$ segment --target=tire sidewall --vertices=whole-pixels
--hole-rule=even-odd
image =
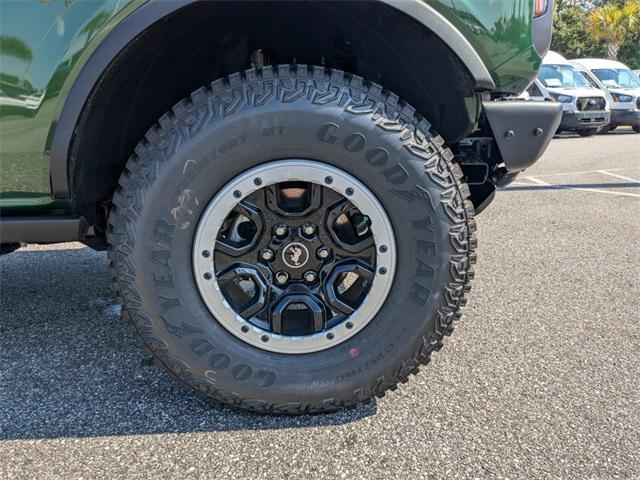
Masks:
[[[316,105],[306,100],[290,104],[280,102],[245,109],[225,118],[221,118],[196,131],[193,125],[175,124],[145,161],[153,165],[153,180],[145,187],[139,218],[131,224],[135,245],[130,255],[136,271],[135,288],[139,295],[138,308],[130,308],[131,315],[145,316],[140,323],[150,326],[145,336],[162,340],[171,367],[177,365],[200,385],[209,383],[211,387],[244,398],[257,398],[271,403],[290,402],[312,403],[347,396],[394,374],[422,343],[440,328],[438,322],[442,309],[447,303],[447,288],[451,273],[451,257],[457,253],[451,242],[452,228],[456,223],[446,204],[461,197],[450,172],[443,171],[439,182],[425,172],[425,155],[417,156],[397,132],[383,129],[371,116],[350,112],[338,104]],[[327,163],[349,173],[366,185],[383,205],[394,229],[397,249],[397,265],[393,285],[385,303],[372,322],[358,334],[335,347],[309,354],[287,355],[262,350],[241,341],[214,319],[199,294],[193,275],[192,252],[194,237],[200,216],[216,193],[233,178],[258,165],[285,159],[304,159]],[[440,149],[425,139],[432,148],[431,161],[446,166]]]

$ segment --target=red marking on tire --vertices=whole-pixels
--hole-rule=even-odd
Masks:
[[[354,358],[358,356],[359,354],[359,352],[357,348],[353,347],[349,349],[348,352],[351,358]]]

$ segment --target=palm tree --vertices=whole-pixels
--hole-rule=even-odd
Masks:
[[[608,3],[597,8],[590,14],[588,28],[595,41],[605,41],[607,45],[607,55],[609,59],[617,60],[618,53],[620,46],[631,29],[633,29],[640,21],[640,2],[637,0],[628,0],[622,7],[618,6],[614,3]]]

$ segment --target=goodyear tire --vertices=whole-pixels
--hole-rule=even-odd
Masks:
[[[334,411],[379,395],[405,381],[441,347],[442,336],[450,334],[466,298],[475,262],[474,212],[461,171],[441,139],[415,110],[382,87],[336,70],[296,65],[250,70],[224,78],[194,92],[159,119],[136,148],[121,177],[110,214],[108,238],[113,285],[126,318],[154,358],[185,385],[206,397],[252,411],[295,414]],[[342,195],[362,195],[379,207],[380,217],[358,216],[358,232],[374,232],[369,258],[377,259],[371,275],[394,276],[378,299],[364,294],[356,311],[380,303],[356,332],[338,338],[345,329],[341,314],[334,313],[335,335],[320,321],[311,332],[288,338],[281,326],[254,324],[235,315],[243,329],[234,331],[234,317],[217,317],[209,298],[208,282],[216,279],[215,263],[222,254],[194,249],[197,241],[225,242],[232,234],[220,233],[218,239],[203,236],[203,225],[222,208],[217,202],[228,190],[240,200],[245,193],[228,186],[246,184],[246,175],[252,175],[256,191],[276,168],[288,168],[289,162],[313,167],[299,172],[312,184],[314,172],[328,171],[354,184],[343,188]],[[271,245],[284,245],[266,225],[273,214],[267,211],[257,222],[261,225],[251,239],[266,236]],[[392,234],[385,240],[393,245],[393,259],[383,260],[392,247],[379,246],[375,228],[386,222]],[[324,183],[325,196],[335,195],[330,175],[318,175],[317,184]],[[272,285],[275,278],[266,278],[269,295],[288,287]],[[292,339],[303,339],[301,351],[287,351]],[[199,270],[201,262],[211,262],[213,275]],[[259,332],[263,327],[266,334],[244,339],[241,332]],[[260,253],[261,270],[268,272],[266,254]],[[298,236],[296,225],[282,230]],[[311,287],[301,280],[290,288]],[[319,338],[325,343],[318,344],[305,340]],[[326,316],[330,307],[319,305]],[[388,260],[389,269],[379,266]]]

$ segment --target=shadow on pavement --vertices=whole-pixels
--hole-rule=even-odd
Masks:
[[[278,429],[344,424],[375,414],[377,406],[374,400],[355,409],[328,415],[295,417],[265,416],[239,411],[199,399],[183,389],[162,370],[154,366],[119,318],[119,309],[110,295],[105,253],[84,249],[21,251],[0,258],[0,439],[42,439],[46,438],[241,430]]]
[[[509,192],[516,191],[548,190],[557,190],[582,188],[597,189],[626,188],[633,188],[640,189],[640,183],[634,182],[630,182],[624,183],[589,183],[567,184],[537,185],[516,185],[500,188],[499,191]]]

